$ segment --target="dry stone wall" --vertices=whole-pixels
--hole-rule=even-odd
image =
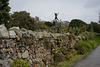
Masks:
[[[60,34],[56,33],[54,34],[45,32],[47,31],[41,32],[34,32],[30,30],[27,30],[23,28],[21,29],[18,27],[13,27],[8,30],[2,25],[0,25],[0,65],[3,67],[11,67],[12,64],[14,60],[18,59],[22,59],[29,62],[30,66],[31,67],[41,67],[42,64],[43,67],[47,66],[46,67],[54,61],[53,56],[54,58],[54,54],[52,53],[52,49],[54,49],[58,48],[58,45],[55,45],[55,40],[58,36],[59,39],[62,35],[61,42],[62,46],[64,46],[68,48],[71,47],[73,47],[75,44],[79,39],[79,38],[72,37],[69,33],[65,34]],[[17,35],[21,38],[20,41],[17,41],[16,39],[16,35]]]
[[[41,64],[45,66],[46,65],[50,64],[53,60],[53,55],[51,54],[51,50],[50,49],[46,49],[45,46],[44,46],[42,41],[40,42],[36,42],[33,44],[29,44],[31,43],[27,42],[23,44],[21,43],[23,42],[16,42],[16,40],[12,39],[1,39],[0,42],[0,60],[3,61],[4,61],[4,63],[0,62],[1,65],[5,67],[10,67],[11,64],[9,63],[11,63],[16,59],[21,59],[25,60],[29,62],[31,67],[34,65],[38,65],[39,66]]]

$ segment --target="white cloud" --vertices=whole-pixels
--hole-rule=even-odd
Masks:
[[[11,13],[15,11],[21,11],[26,10],[24,11],[30,12],[31,16],[33,17],[37,16],[41,18],[43,20],[48,20],[50,21],[54,19],[54,12],[59,12],[58,18],[60,19],[69,21],[73,19],[78,19],[76,18],[81,19],[84,21],[88,23],[90,23],[90,21],[98,21],[98,16],[97,16],[100,10],[99,7],[100,9],[100,0],[82,0],[84,1],[80,0],[10,0]]]

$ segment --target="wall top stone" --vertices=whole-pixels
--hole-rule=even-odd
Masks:
[[[4,25],[0,25],[0,38],[9,38],[9,35],[7,30],[5,26]]]

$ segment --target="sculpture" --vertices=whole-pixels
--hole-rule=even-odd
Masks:
[[[59,22],[59,19],[57,17],[59,13],[54,13],[55,15],[55,19],[53,21],[53,32],[54,34],[56,30],[56,26],[55,28],[57,22]],[[60,32],[61,22],[58,24],[57,31],[58,32]]]

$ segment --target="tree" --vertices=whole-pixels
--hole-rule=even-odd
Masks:
[[[81,33],[86,31],[87,27],[87,24],[83,21],[78,19],[75,19],[71,20],[71,21],[69,25],[69,29],[72,27],[72,31],[74,31],[72,33],[76,35],[82,34]],[[71,31],[69,31],[69,32],[70,32]]]
[[[41,29],[40,28],[40,21],[39,17],[36,16],[34,19],[35,22],[34,22],[37,30]]]
[[[78,27],[79,28],[84,26],[85,25],[87,24],[83,21],[79,19],[74,19],[70,21],[72,22],[69,23],[69,27]]]
[[[5,24],[5,27],[10,19],[10,13],[9,15],[10,7],[8,6],[9,4],[9,0],[0,0],[0,24]]]
[[[19,12],[13,12],[15,13],[11,15],[11,18],[8,25],[6,26],[9,28],[15,26],[17,26],[21,28],[25,28],[31,30],[35,30],[34,20],[35,19],[31,17],[29,12],[28,14],[26,11],[21,11]]]
[[[44,23],[46,24],[44,25],[51,27],[54,25],[50,22],[48,21]]]
[[[88,29],[87,30],[91,32],[95,32],[100,33],[100,24],[96,23],[98,22],[93,22],[92,20],[91,24],[88,24]]]

